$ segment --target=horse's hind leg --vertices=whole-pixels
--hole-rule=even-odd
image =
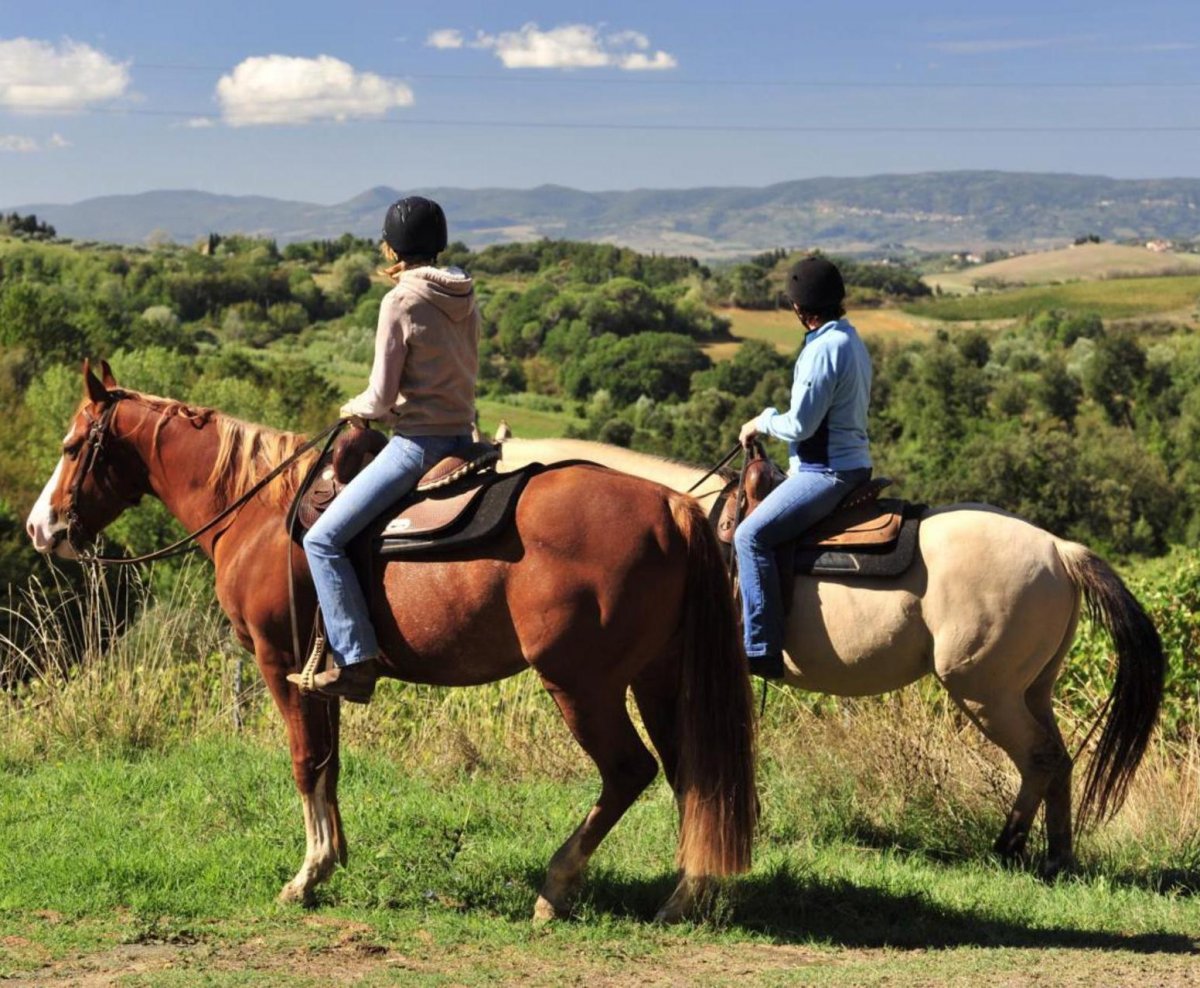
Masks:
[[[1053,663],[1027,691],[1026,702],[1031,712],[1057,744],[1058,757],[1045,793],[1045,815],[1047,842],[1047,856],[1043,869],[1045,876],[1050,878],[1073,867],[1074,861],[1072,844],[1071,797],[1072,760],[1063,742],[1052,708],[1052,690],[1058,671],[1058,663]]]
[[[679,677],[677,663],[655,663],[642,673],[632,684],[632,691],[641,718],[651,742],[658,754],[667,780],[673,791],[679,796],[677,772],[679,759],[678,694]]]
[[[1064,773],[1068,788],[1068,814],[1070,761],[1056,728],[1050,729],[1032,713],[1023,694],[1006,694],[981,701],[973,701],[955,697],[968,711],[987,737],[1005,751],[1020,773],[1020,786],[1012,808],[994,846],[995,852],[1007,861],[1020,860],[1024,855],[1030,830],[1040,805],[1054,784],[1056,825],[1061,811],[1061,789]]]
[[[588,861],[604,837],[653,779],[657,770],[656,762],[640,739],[628,715],[623,691],[601,697],[580,692],[567,692],[547,684],[570,730],[596,764],[601,774],[602,787],[598,800],[582,822],[553,856],[535,907],[534,921],[545,921],[567,915],[578,890]]]
[[[681,823],[683,810],[678,774],[679,757],[678,714],[678,687],[673,688],[668,684],[679,681],[675,666],[660,666],[652,667],[651,674],[657,674],[659,678],[641,677],[633,683],[633,694],[648,735],[661,760],[665,776],[675,795]],[[655,916],[657,922],[668,923],[680,921],[690,915],[713,887],[712,880],[706,876],[696,876],[683,873],[680,877],[676,888]],[[664,668],[668,669],[670,678],[661,678]]]

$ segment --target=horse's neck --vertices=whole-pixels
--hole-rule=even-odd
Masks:
[[[607,444],[575,439],[520,440],[513,438],[504,443],[503,462],[506,470],[513,470],[532,462],[548,463],[565,459],[579,459],[590,460],[616,470],[656,482],[677,491],[686,492],[708,472],[705,468],[697,467]],[[706,495],[715,495],[724,484],[718,477],[708,478],[695,493],[707,504]]]
[[[199,528],[227,506],[224,500],[210,480],[219,445],[215,423],[208,423],[202,428],[195,428],[186,419],[175,417],[160,425],[162,412],[143,406],[141,420],[126,434],[126,441],[133,445],[146,468],[151,494],[159,498],[171,514],[189,531]]]

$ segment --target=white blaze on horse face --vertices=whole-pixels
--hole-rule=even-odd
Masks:
[[[51,505],[51,498],[58,485],[65,461],[61,458],[35,503],[27,519],[26,530],[37,552],[47,553],[54,549],[63,558],[73,558],[75,553],[63,536],[66,532],[67,526],[65,519],[58,518]]]

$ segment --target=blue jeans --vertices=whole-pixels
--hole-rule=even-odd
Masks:
[[[441,458],[470,443],[470,436],[429,436],[405,437],[397,435],[341,492],[304,537],[303,543],[325,624],[329,648],[340,667],[371,659],[380,654],[377,639],[371,620],[367,601],[345,549],[353,538],[414,487],[424,473]]]
[[[743,608],[745,652],[749,658],[780,653],[783,649],[783,608],[774,552],[775,547],[796,537],[832,512],[841,500],[855,487],[869,479],[871,468],[844,471],[802,470],[790,476],[774,490],[737,527],[734,538]]]

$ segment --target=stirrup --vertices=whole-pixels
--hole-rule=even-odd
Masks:
[[[298,685],[302,693],[312,693],[317,691],[315,684],[315,675],[319,672],[327,656],[327,640],[320,630],[316,630],[314,638],[313,648],[310,655],[301,671]]]

